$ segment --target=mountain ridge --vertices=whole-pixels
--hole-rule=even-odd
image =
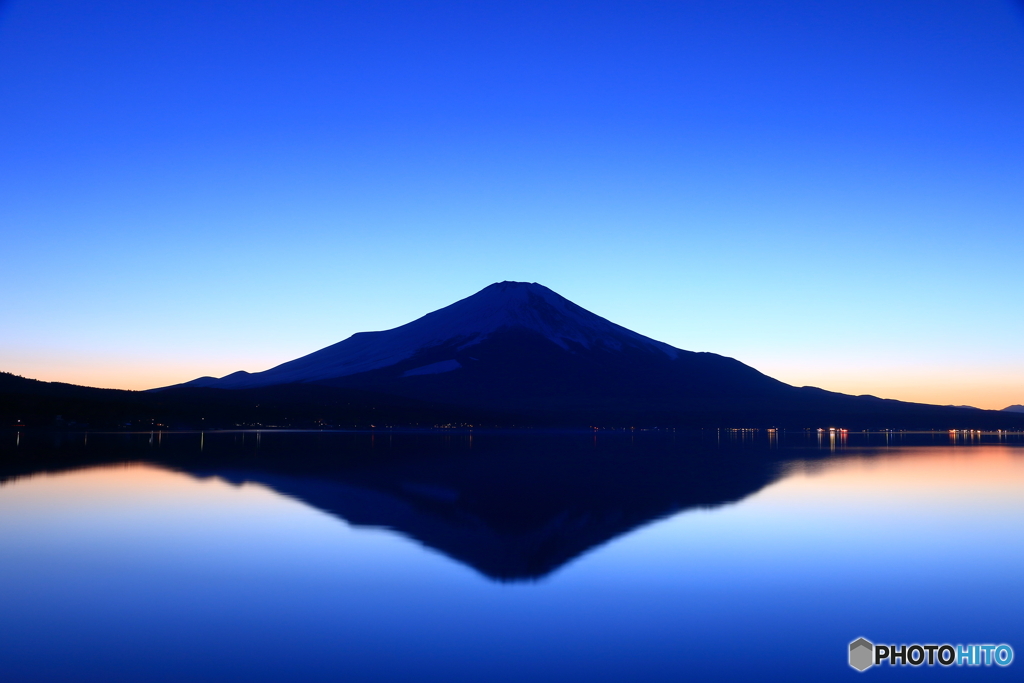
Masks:
[[[453,346],[457,352],[476,346],[502,330],[516,328],[533,330],[566,351],[578,346],[589,349],[600,345],[617,351],[629,346],[657,350],[674,359],[681,350],[637,333],[590,312],[540,284],[511,281],[503,281],[488,286],[474,294],[398,327],[380,331],[360,332],[327,347],[261,372],[238,371],[221,378],[203,377],[176,386],[236,388],[331,380],[396,365],[427,349]],[[453,363],[443,367],[414,374],[429,374],[459,369]]]
[[[89,423],[148,425],[338,427],[480,425],[515,427],[747,427],[892,429],[998,429],[1024,426],[1024,414],[919,404],[867,396],[852,396],[813,387],[795,387],[768,376],[738,360],[712,353],[687,351],[641,335],[586,310],[540,284],[505,281],[491,285],[473,295],[391,330],[359,333],[320,350],[258,373],[239,371],[221,378],[204,377],[184,384],[142,392],[115,392],[0,377],[0,417],[21,425],[27,415],[38,423],[67,423],[69,414]]]

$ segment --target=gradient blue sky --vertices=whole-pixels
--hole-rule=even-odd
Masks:
[[[243,369],[258,371],[337,341],[357,331],[394,327],[503,279],[539,281],[599,315],[681,348],[729,354],[787,382],[895,398],[996,408],[1024,401],[1024,8],[1011,0],[778,2],[285,2],[8,0],[0,6],[0,368],[35,378],[139,389]]]

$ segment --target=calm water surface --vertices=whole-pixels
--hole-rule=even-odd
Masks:
[[[0,454],[0,681],[553,681],[830,680],[876,678],[1020,680],[1024,665],[1024,450],[1018,436],[854,435],[838,440],[811,434],[450,435],[231,432],[198,434],[4,434]],[[846,665],[846,645],[861,635],[875,642],[1010,643],[1019,659],[1007,668],[877,668],[860,675]]]

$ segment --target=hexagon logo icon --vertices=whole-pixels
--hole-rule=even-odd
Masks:
[[[859,671],[862,672],[873,665],[873,655],[874,647],[872,643],[863,638],[859,638],[849,644],[849,665]]]

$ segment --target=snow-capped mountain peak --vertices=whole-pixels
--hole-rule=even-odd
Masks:
[[[260,373],[237,372],[220,379],[205,378],[189,383],[194,386],[214,386],[224,388],[238,388],[297,382],[313,382],[347,376],[392,366],[428,349],[441,346],[454,346],[460,351],[480,343],[501,330],[527,330],[538,334],[567,351],[581,348],[620,351],[627,347],[660,353],[674,359],[680,351],[671,346],[640,335],[588,311],[540,284],[506,281],[493,284],[475,294],[399,327],[384,331],[357,333],[339,343]],[[451,371],[460,368],[455,360],[434,363],[417,371],[408,371],[406,375]]]

